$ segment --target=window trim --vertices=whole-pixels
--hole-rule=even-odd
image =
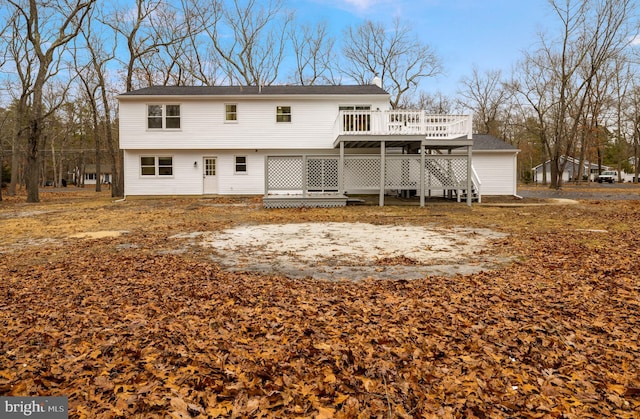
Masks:
[[[147,111],[146,115],[147,125],[146,129],[150,131],[180,131],[182,128],[182,114],[181,109],[182,107],[180,103],[147,103],[146,107]],[[149,123],[151,118],[160,119],[161,127],[150,127]],[[169,106],[177,106],[178,115],[168,115],[167,108]],[[150,115],[150,107],[160,107],[160,115],[154,116]],[[167,120],[172,121],[178,121],[178,127],[167,127]]]
[[[139,175],[140,178],[174,178],[174,156],[170,155],[139,155],[139,162],[140,166]],[[153,168],[153,174],[144,174],[143,171],[144,168]],[[147,159],[153,159],[153,166],[150,164],[143,164],[142,160],[146,158]],[[171,159],[170,165],[164,164],[160,164],[160,159]],[[165,169],[170,167],[170,174],[162,174],[160,169]]]
[[[277,105],[276,108],[276,123],[292,123],[292,107],[289,105]],[[288,108],[288,113],[284,113],[284,108]]]
[[[225,103],[224,106],[224,123],[233,124],[237,124],[238,122],[238,104],[236,103]],[[234,111],[230,112],[227,108],[229,106],[234,106]],[[235,117],[235,119],[229,119],[229,117],[232,113]]]
[[[353,111],[357,110],[370,111],[372,107],[371,105],[359,104],[355,105],[351,104],[349,105],[339,105],[339,110],[353,110]]]
[[[248,156],[246,155],[235,155],[234,158],[234,174],[237,174],[244,175],[248,174]],[[239,158],[243,158],[245,161],[241,163],[237,161]],[[244,166],[244,170],[238,170],[239,166],[241,167]]]

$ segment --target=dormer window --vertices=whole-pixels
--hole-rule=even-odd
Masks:
[[[157,104],[147,106],[148,112],[148,129],[180,129],[181,126],[180,121],[180,105],[172,104],[163,105]]]

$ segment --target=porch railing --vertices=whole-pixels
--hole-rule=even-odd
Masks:
[[[421,110],[384,110],[380,111],[364,110],[341,110],[336,120],[335,126],[337,135],[423,135],[428,139],[454,139],[462,137],[472,139],[472,115],[447,115],[431,114]]]

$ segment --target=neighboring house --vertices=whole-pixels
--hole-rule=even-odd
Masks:
[[[96,164],[87,164],[84,168],[84,185],[95,185],[98,177],[96,168]],[[101,170],[100,176],[101,184],[106,184],[111,183],[111,169],[110,165],[101,165]]]
[[[578,175],[580,164],[578,159],[568,156],[570,157],[566,157],[566,162],[562,176],[562,181],[568,181],[575,180]],[[551,179],[550,159],[543,164],[540,164],[532,168],[533,176],[533,182],[542,183],[544,179],[543,170],[546,170],[546,179],[549,183]],[[588,180],[592,181],[596,179],[599,174],[599,168],[597,164],[591,163],[584,161],[582,173],[583,177],[588,177]],[[609,166],[601,166],[602,170],[609,170]],[[565,161],[565,156],[560,156],[561,161]]]
[[[267,207],[346,205],[349,194],[377,194],[382,206],[385,194],[409,192],[418,195],[423,206],[426,196],[439,193],[470,203],[482,193],[515,195],[515,149],[496,149],[481,135],[479,143],[488,145],[472,153],[471,115],[432,115],[420,110],[390,110],[389,94],[376,85],[357,86],[275,86],[149,87],[120,95],[120,145],[124,153],[125,195],[229,195],[262,194]],[[479,162],[474,175],[472,160]]]

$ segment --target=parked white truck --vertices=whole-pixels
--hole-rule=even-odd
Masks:
[[[598,183],[609,182],[607,183],[612,183],[617,182],[618,178],[618,173],[615,171],[603,171],[598,177],[597,179]]]

